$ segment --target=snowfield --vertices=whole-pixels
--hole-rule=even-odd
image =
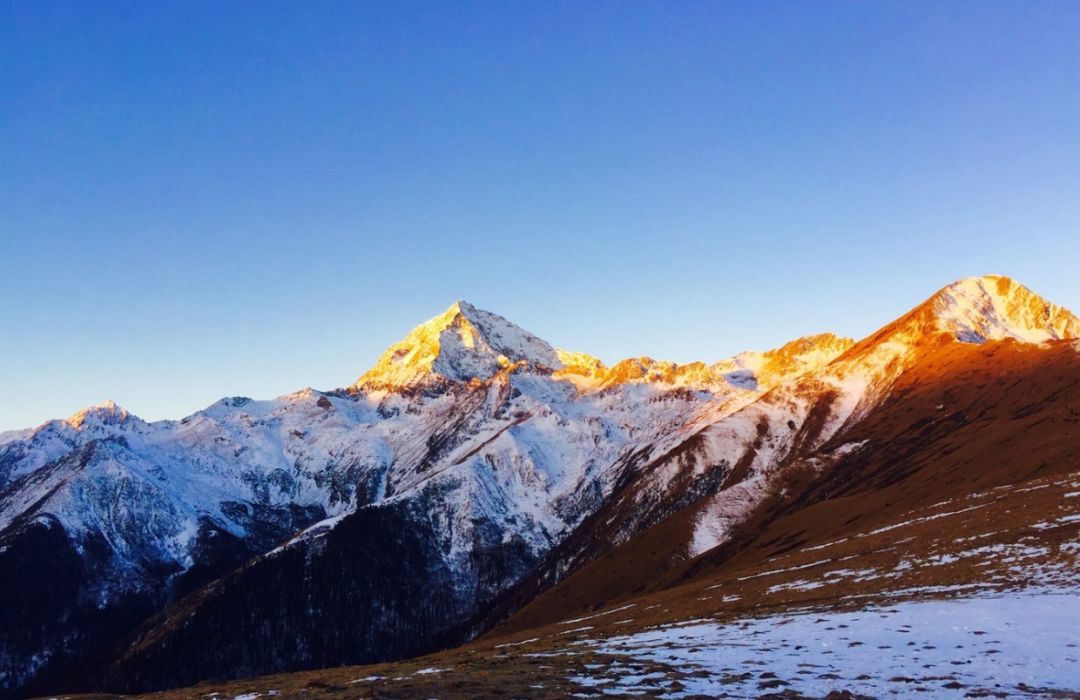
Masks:
[[[812,612],[749,619],[732,624],[702,623],[678,625],[581,644],[627,659],[594,675],[584,675],[572,679],[595,694],[618,695],[661,690],[666,698],[703,695],[745,697],[783,689],[819,698],[837,689],[872,696],[980,697],[1043,697],[1054,692],[1080,691],[1080,591],[1055,591],[962,599],[907,602],[855,612]],[[645,660],[681,671],[676,689],[670,676],[656,671],[643,675],[632,664]]]

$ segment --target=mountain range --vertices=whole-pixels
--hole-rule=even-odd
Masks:
[[[1005,276],[960,279],[860,341],[824,333],[710,364],[630,358],[609,366],[590,355],[558,349],[501,317],[460,301],[395,343],[355,382],[334,391],[302,390],[267,402],[231,396],[179,421],[145,422],[110,401],[28,430],[0,434],[0,689],[7,696],[79,692],[149,692],[216,679],[239,679],[361,664],[389,664],[435,652],[461,670],[483,658],[493,669],[486,685],[448,686],[450,675],[413,669],[398,688],[472,697],[513,687],[518,695],[560,695],[595,688],[599,672],[566,655],[567,644],[580,643],[604,665],[605,682],[636,693],[642,673],[609,674],[620,651],[602,641],[687,620],[737,619],[851,600],[890,605],[952,596],[958,591],[1077,590],[1080,532],[1077,458],[1080,454],[1080,319]],[[666,673],[667,691],[693,693],[692,679],[643,652],[636,657],[643,673]],[[548,671],[511,665],[499,644],[552,656]],[[341,687],[363,694],[390,681],[382,670],[367,684]],[[769,691],[772,679],[753,676],[754,692]],[[615,610],[639,611],[619,628]]]

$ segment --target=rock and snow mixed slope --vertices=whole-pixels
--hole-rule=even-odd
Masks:
[[[869,438],[844,438],[888,399],[907,375],[956,346],[1009,339],[1024,344],[1050,344],[1080,336],[1078,319],[1006,278],[988,277],[959,281],[859,344],[827,334],[798,340],[769,353],[747,353],[716,364],[677,365],[638,357],[609,367],[587,355],[558,350],[498,316],[460,301],[387,350],[375,367],[346,389],[328,392],[305,390],[274,400],[226,399],[181,421],[146,423],[110,403],[0,439],[0,570],[11,573],[10,603],[4,606],[0,637],[0,682],[9,691],[21,686],[58,690],[59,681],[139,690],[223,676],[402,657],[465,639],[611,552],[665,527],[661,549],[664,567],[718,550],[790,486],[792,474],[824,475],[865,447]],[[93,674],[90,657],[111,659],[104,677]],[[63,587],[48,584],[59,572],[69,580]]]

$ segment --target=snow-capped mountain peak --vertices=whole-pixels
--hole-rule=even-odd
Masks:
[[[479,309],[465,301],[456,301],[446,312],[418,326],[403,339],[386,350],[377,363],[354,384],[354,388],[365,390],[415,387],[433,380],[468,381],[472,379],[487,379],[509,364],[526,361],[533,365],[554,370],[563,366],[555,349],[546,342],[496,314]]]
[[[1069,310],[1052,303],[1006,276],[990,275],[964,278],[947,286],[928,301],[940,329],[953,333],[958,340],[977,343],[1013,338],[1022,342],[1035,343],[1080,337],[1080,320]]]
[[[83,409],[74,414],[65,421],[70,427],[78,429],[89,423],[104,425],[120,425],[133,416],[128,411],[111,400],[100,403]]]
[[[891,359],[924,347],[933,347],[942,342],[980,343],[1010,339],[1029,344],[1080,338],[1080,320],[1069,310],[1050,302],[1008,277],[989,275],[961,279],[943,288],[906,314],[858,343],[845,357],[852,361],[864,361],[872,357],[871,365],[885,366]]]

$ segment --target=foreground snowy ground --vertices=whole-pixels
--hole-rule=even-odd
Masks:
[[[746,620],[729,625],[691,622],[599,641],[584,641],[579,644],[627,661],[592,669],[592,673],[573,678],[584,690],[580,695],[619,695],[659,691],[668,698],[701,695],[744,697],[785,690],[815,698],[837,689],[870,696],[979,697],[1062,696],[1061,692],[1080,691],[1080,592],[1044,592],[964,599],[907,602],[854,612],[810,612]],[[657,664],[679,670],[680,682],[673,687],[669,675],[655,669]],[[643,675],[641,662],[650,669]]]
[[[649,697],[808,698],[1080,698],[1080,587],[1055,587],[949,599],[898,600],[845,611],[803,607],[768,616],[689,620],[672,624],[658,620],[627,634],[610,631],[641,623],[665,604],[626,604],[589,616],[530,631],[530,637],[490,645],[465,646],[407,661],[356,667],[343,667],[233,681],[210,682],[142,697],[158,700],[206,700],[404,698],[476,699],[481,698]]]

